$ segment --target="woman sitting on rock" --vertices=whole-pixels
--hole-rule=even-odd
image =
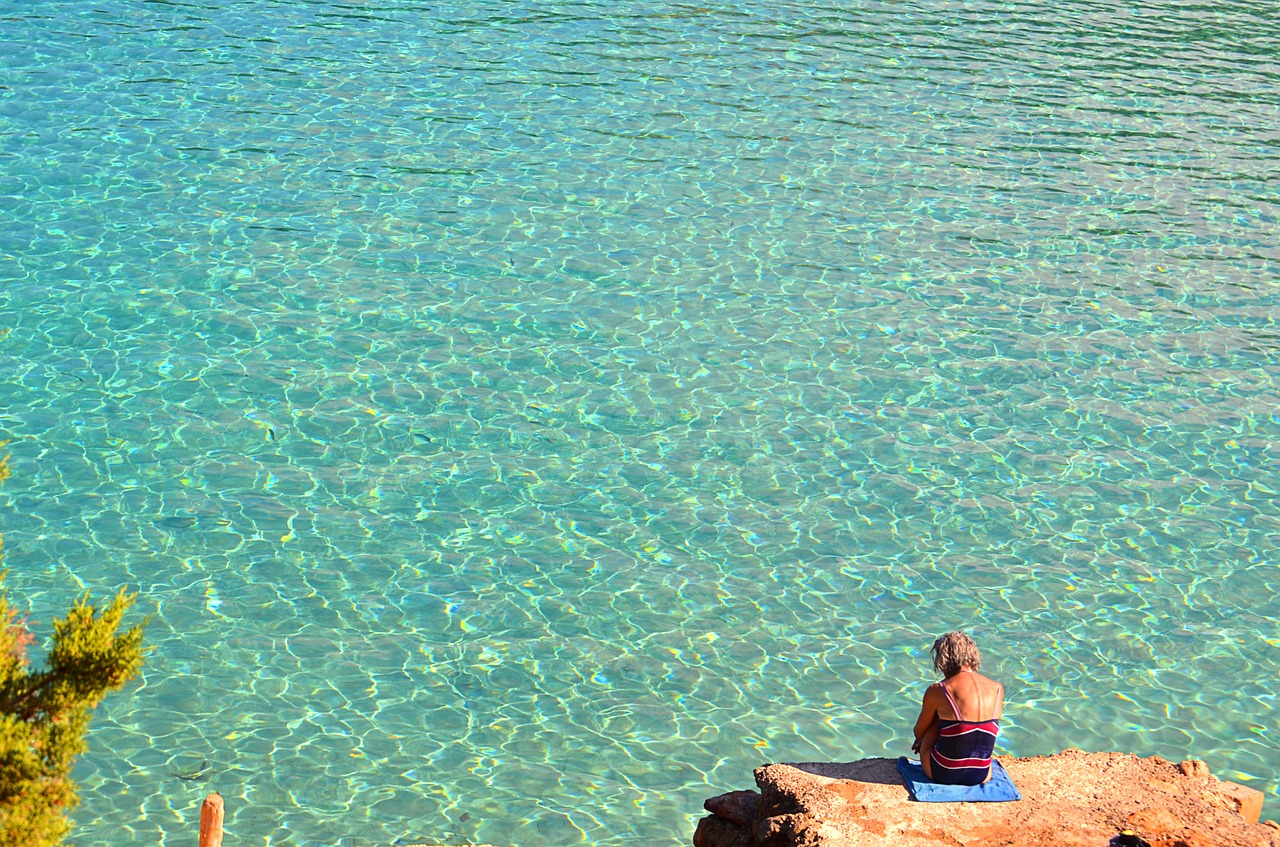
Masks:
[[[914,728],[915,742],[912,749],[920,754],[922,768],[933,782],[957,785],[978,785],[990,779],[992,755],[1002,713],[1004,692],[1002,685],[978,673],[981,663],[978,647],[970,637],[960,632],[948,632],[936,640],[932,648],[934,669],[945,678],[926,689],[920,715]]]

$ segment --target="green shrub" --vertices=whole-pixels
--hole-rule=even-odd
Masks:
[[[53,638],[43,670],[32,670],[27,652],[35,640],[25,620],[10,604],[3,590],[4,574],[0,571],[0,845],[7,847],[51,847],[61,842],[71,828],[67,814],[78,802],[76,787],[69,775],[76,756],[86,749],[85,737],[91,712],[108,692],[121,688],[140,671],[144,651],[141,624],[120,633],[120,624],[136,597],[122,592],[99,612],[84,595],[64,618],[55,621]],[[0,482],[9,476],[8,456],[0,458]]]

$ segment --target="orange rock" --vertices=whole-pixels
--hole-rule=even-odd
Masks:
[[[732,791],[704,801],[704,808],[713,814],[737,824],[744,826],[752,826],[759,815],[761,796],[757,791]]]
[[[1171,847],[1220,847],[1217,841],[1205,833],[1198,831],[1192,831],[1185,834],[1172,842]]]
[[[1260,818],[1265,795],[1261,791],[1236,783],[1222,780],[1219,787],[1221,792],[1227,796],[1237,812],[1249,823],[1258,823]]]
[[[918,803],[910,800],[893,759],[874,758],[848,762],[809,762],[763,765],[754,771],[761,798],[756,826],[733,831],[734,837],[748,837],[745,847],[1055,847],[1101,847],[1127,823],[1154,847],[1280,847],[1280,830],[1249,823],[1238,811],[1237,792],[1212,777],[1202,763],[1186,762],[1182,767],[1161,759],[1114,753],[1088,754],[1074,751],[1053,756],[1024,758],[1002,757],[1002,762],[1023,795],[1021,803]],[[710,840],[706,831],[698,836],[698,847],[729,847]]]
[[[700,820],[694,834],[692,842],[695,847],[753,847],[754,840],[749,829],[714,815],[709,815]]]
[[[1187,760],[1182,762],[1178,765],[1178,769],[1186,776],[1201,778],[1212,775],[1204,761],[1198,760]]]
[[[811,826],[813,822],[811,818],[802,814],[785,814],[761,819],[756,822],[754,827],[755,843],[764,847],[772,847],[772,845],[789,845],[795,843]]]
[[[824,786],[825,790],[833,793],[843,798],[851,803],[857,803],[864,792],[859,786],[859,783],[847,780],[840,780]]]
[[[1182,828],[1180,821],[1172,812],[1165,808],[1155,807],[1143,809],[1132,814],[1127,818],[1129,827],[1147,839],[1151,840],[1180,832]]]

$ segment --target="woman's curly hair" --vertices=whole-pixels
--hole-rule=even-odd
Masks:
[[[975,671],[980,670],[981,658],[978,647],[972,638],[962,632],[951,631],[936,639],[932,648],[933,662],[935,670],[946,678],[953,676],[966,667]]]

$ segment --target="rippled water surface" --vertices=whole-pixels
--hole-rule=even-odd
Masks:
[[[0,421],[16,473],[0,493],[10,590],[44,626],[82,591],[138,590],[154,647],[143,683],[105,703],[80,770],[79,846],[192,843],[199,800],[220,790],[237,845],[377,847],[401,840],[531,846],[687,844],[704,796],[748,785],[757,763],[906,753],[932,636],[952,627],[973,630],[1010,694],[1003,751],[1028,756],[1071,746],[1206,759],[1216,773],[1276,795],[1280,497],[1280,7],[1272,2],[859,3],[419,2],[21,1],[0,6]]]

